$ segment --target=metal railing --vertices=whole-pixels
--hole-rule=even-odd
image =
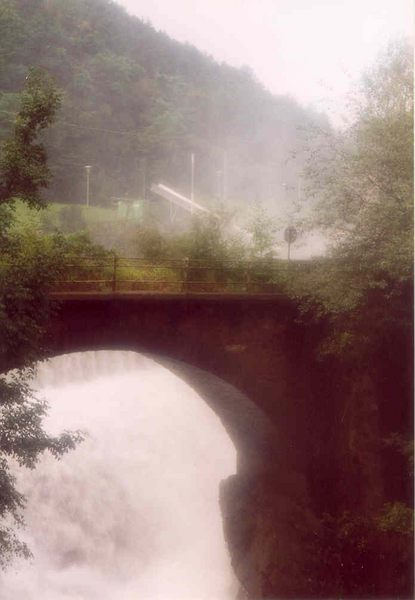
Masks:
[[[114,256],[110,258],[95,259],[85,258],[68,262],[53,289],[53,293],[114,293],[133,292],[137,293],[212,294],[277,294],[282,292],[285,285],[295,272],[308,271],[310,266],[307,262],[267,261],[244,261],[232,260],[210,261],[184,259],[152,261],[140,258],[122,258]]]

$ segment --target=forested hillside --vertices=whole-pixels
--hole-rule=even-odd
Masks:
[[[315,126],[328,127],[325,117],[304,109],[290,98],[272,96],[246,68],[238,69],[218,63],[192,46],[176,42],[140,19],[130,16],[112,0],[0,0],[0,134],[7,131],[18,107],[16,92],[22,88],[29,66],[41,66],[53,75],[58,86],[64,90],[63,105],[56,122],[44,138],[54,181],[46,194],[55,201],[80,202],[85,196],[85,165],[91,165],[91,199],[94,204],[108,204],[112,196],[138,196],[153,182],[162,181],[188,194],[190,186],[190,154],[195,153],[195,197],[208,201],[224,197],[231,206],[261,201],[271,209],[295,199],[302,158],[291,159],[293,153],[304,147],[309,130]]]

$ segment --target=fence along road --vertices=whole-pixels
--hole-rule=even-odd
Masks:
[[[185,295],[192,294],[215,295],[281,295],[284,291],[284,287],[294,274],[309,272],[312,264],[308,261],[259,260],[253,261],[223,260],[219,261],[208,261],[189,259],[151,261],[140,258],[122,258],[115,256],[108,258],[84,258],[77,260],[68,260],[59,279],[53,284],[52,295],[57,296],[92,294],[164,294]]]

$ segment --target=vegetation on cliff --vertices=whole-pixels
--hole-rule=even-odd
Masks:
[[[401,42],[391,46],[367,74],[357,96],[354,122],[343,132],[320,134],[319,143],[308,164],[309,187],[316,200],[313,224],[325,229],[333,241],[330,256],[306,276],[302,275],[292,283],[291,293],[299,302],[304,314],[324,324],[325,335],[319,347],[319,359],[340,380],[331,388],[333,411],[337,422],[336,439],[321,451],[337,457],[332,468],[342,474],[337,485],[337,503],[331,514],[324,515],[312,546],[315,593],[347,597],[411,596],[413,583],[413,477],[411,459],[413,451],[412,371],[413,277],[413,78],[412,51],[408,44]]]

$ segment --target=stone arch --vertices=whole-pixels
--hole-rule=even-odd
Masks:
[[[49,346],[52,354],[88,350],[129,350],[149,356],[178,375],[199,393],[218,415],[236,446],[238,453],[238,473],[221,484],[220,498],[225,534],[229,547],[234,570],[250,598],[283,597],[302,597],[308,558],[303,536],[316,525],[310,509],[306,478],[308,421],[307,417],[311,404],[304,358],[307,334],[295,324],[295,307],[284,299],[131,297],[65,298],[52,326]],[[230,403],[224,394],[218,394],[219,383],[225,391],[227,386],[232,386],[241,392],[238,402]]]
[[[208,298],[121,296],[105,297],[68,297],[61,304],[59,312],[50,329],[49,344],[52,353],[115,348],[157,355],[201,369],[232,385],[250,399],[268,418],[277,434],[273,443],[278,445],[278,451],[273,460],[284,457],[279,467],[304,472],[309,458],[306,438],[309,427],[308,418],[312,405],[310,401],[309,370],[304,361],[304,347],[308,334],[295,324],[296,308],[284,298]]]

